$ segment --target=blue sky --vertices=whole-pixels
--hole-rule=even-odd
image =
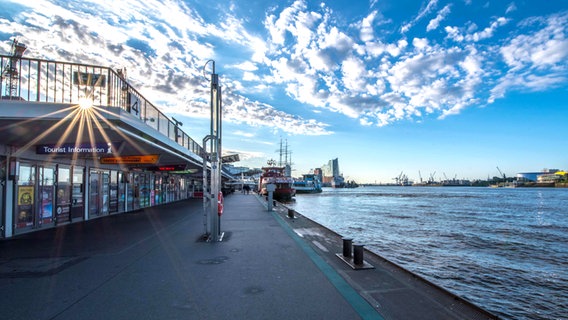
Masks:
[[[30,57],[96,64],[127,69],[129,81],[167,114],[184,122],[183,130],[199,142],[209,133],[208,84],[202,75],[206,60],[215,60],[222,87],[224,100],[223,147],[225,152],[240,154],[242,166],[261,167],[270,158],[279,159],[278,150],[281,139],[288,143],[295,175],[299,176],[337,157],[344,177],[361,182],[390,182],[402,172],[414,180],[436,173],[435,177],[482,179],[498,175],[497,166],[507,175],[547,168],[568,169],[566,122],[568,118],[568,2],[561,0],[537,1],[410,0],[334,1],[268,1],[134,0],[106,1],[36,0],[27,2],[0,0],[0,52],[8,54],[13,36],[29,46],[26,55]]]

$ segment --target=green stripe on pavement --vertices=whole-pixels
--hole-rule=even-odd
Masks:
[[[271,213],[285,230],[303,250],[325,275],[341,294],[355,310],[359,314],[362,319],[377,320],[384,320],[384,318],[356,291],[346,282],[344,278],[339,275],[336,270],[332,268],[329,264],[324,261],[322,257],[295,232],[293,230],[278,214],[271,210]]]

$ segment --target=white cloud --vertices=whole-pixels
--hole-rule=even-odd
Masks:
[[[234,135],[239,136],[250,138],[254,137],[255,135],[254,133],[250,132],[245,132],[241,130],[237,130],[233,132]]]
[[[530,92],[537,92],[553,88],[568,81],[568,76],[558,74],[538,75],[527,73],[520,74],[516,73],[510,73],[500,79],[498,84],[491,90],[491,95],[488,99],[488,103],[492,103],[499,98],[503,98],[508,91],[515,90],[527,90]]]
[[[447,26],[443,29],[445,30],[447,34],[447,38],[451,39],[457,42],[461,42],[465,40],[465,38],[461,33],[459,28],[454,26]]]
[[[401,27],[401,33],[405,33],[409,31],[416,23],[427,15],[435,9],[437,5],[438,1],[439,0],[429,0],[429,1],[425,8],[421,9],[421,10],[415,18],[410,22],[406,24]]]
[[[437,16],[429,22],[426,29],[427,31],[431,31],[437,29],[439,26],[440,22],[444,20],[447,15],[451,12],[450,7],[450,5],[446,5],[443,9],[439,11]]]
[[[566,64],[568,60],[568,18],[568,12],[563,12],[546,18],[528,19],[518,25],[522,28],[527,27],[542,26],[541,28],[526,34],[519,35],[511,39],[500,51],[504,61],[510,68],[505,76],[501,78],[492,90],[488,100],[491,104],[495,99],[504,97],[507,91],[512,90],[540,91],[555,87],[567,81],[568,68]]]
[[[278,17],[271,15],[267,16],[265,23],[265,27],[269,30],[270,38],[271,42],[276,45],[284,45],[286,36],[286,32],[290,32],[293,24],[291,23],[301,10],[306,10],[306,5],[305,1],[297,0],[289,7],[283,10]]]
[[[373,23],[378,12],[374,9],[368,16],[363,19],[361,23],[360,38],[363,42],[368,42],[373,40],[375,36],[374,33],[373,27]]]
[[[511,2],[507,8],[506,10],[506,14],[508,14],[509,13],[517,10],[517,8],[514,2]]]
[[[403,40],[399,40],[397,44],[390,44],[386,46],[386,50],[391,56],[395,57],[399,56],[402,50],[407,47],[408,43],[405,39],[401,39]]]
[[[414,38],[412,42],[413,46],[419,51],[421,51],[428,47],[428,39],[426,38]]]
[[[258,70],[258,69],[257,65],[249,61],[246,61],[239,64],[234,65],[230,66],[230,65],[226,67],[232,67],[245,71],[254,71]]]
[[[352,56],[343,61],[341,68],[343,79],[343,83],[346,89],[354,92],[358,92],[365,91],[366,75],[366,67],[363,62],[359,59],[353,56]]]
[[[374,123],[373,122],[368,120],[369,119],[364,118],[360,118],[360,120],[359,121],[362,126],[370,126]]]
[[[541,68],[549,67],[564,61],[568,58],[568,40],[566,28],[562,23],[568,23],[568,13],[564,16],[555,17],[549,20],[544,28],[532,34],[520,35],[512,39],[509,44],[502,47],[501,52],[506,63],[514,69],[519,69],[524,67]]]
[[[245,81],[250,81],[248,82],[256,81],[260,81],[260,77],[254,73],[252,72],[246,71],[248,72],[244,72],[243,75],[242,79]]]
[[[499,27],[506,25],[510,20],[506,18],[502,17],[498,17],[486,28],[478,32],[474,31],[477,30],[477,26],[475,23],[471,23],[463,28],[458,27],[454,26],[447,26],[443,29],[447,32],[447,38],[451,39],[457,42],[467,41],[470,42],[479,42],[479,41],[491,38]]]
[[[508,23],[509,19],[502,17],[498,17],[495,21],[491,23],[491,25],[480,32],[476,32],[472,34],[466,36],[466,39],[470,41],[475,41],[475,42],[490,38],[492,37],[497,28],[498,28]]]

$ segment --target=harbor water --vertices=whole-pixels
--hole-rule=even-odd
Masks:
[[[568,189],[552,188],[493,188],[471,187],[360,187],[353,189],[337,189],[325,188],[321,194],[299,194],[288,206],[303,215],[335,231],[345,237],[350,237],[370,250],[391,261],[466,299],[504,319],[568,319]]]

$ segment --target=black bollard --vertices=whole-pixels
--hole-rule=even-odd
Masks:
[[[347,258],[351,258],[352,252],[352,240],[354,239],[348,238],[342,238],[343,240],[343,257]]]
[[[290,209],[289,207],[288,212],[288,218],[293,219],[295,216],[294,209]]]
[[[360,265],[359,266],[364,264],[364,245],[360,244],[353,245],[354,247],[353,263],[356,265]]]

